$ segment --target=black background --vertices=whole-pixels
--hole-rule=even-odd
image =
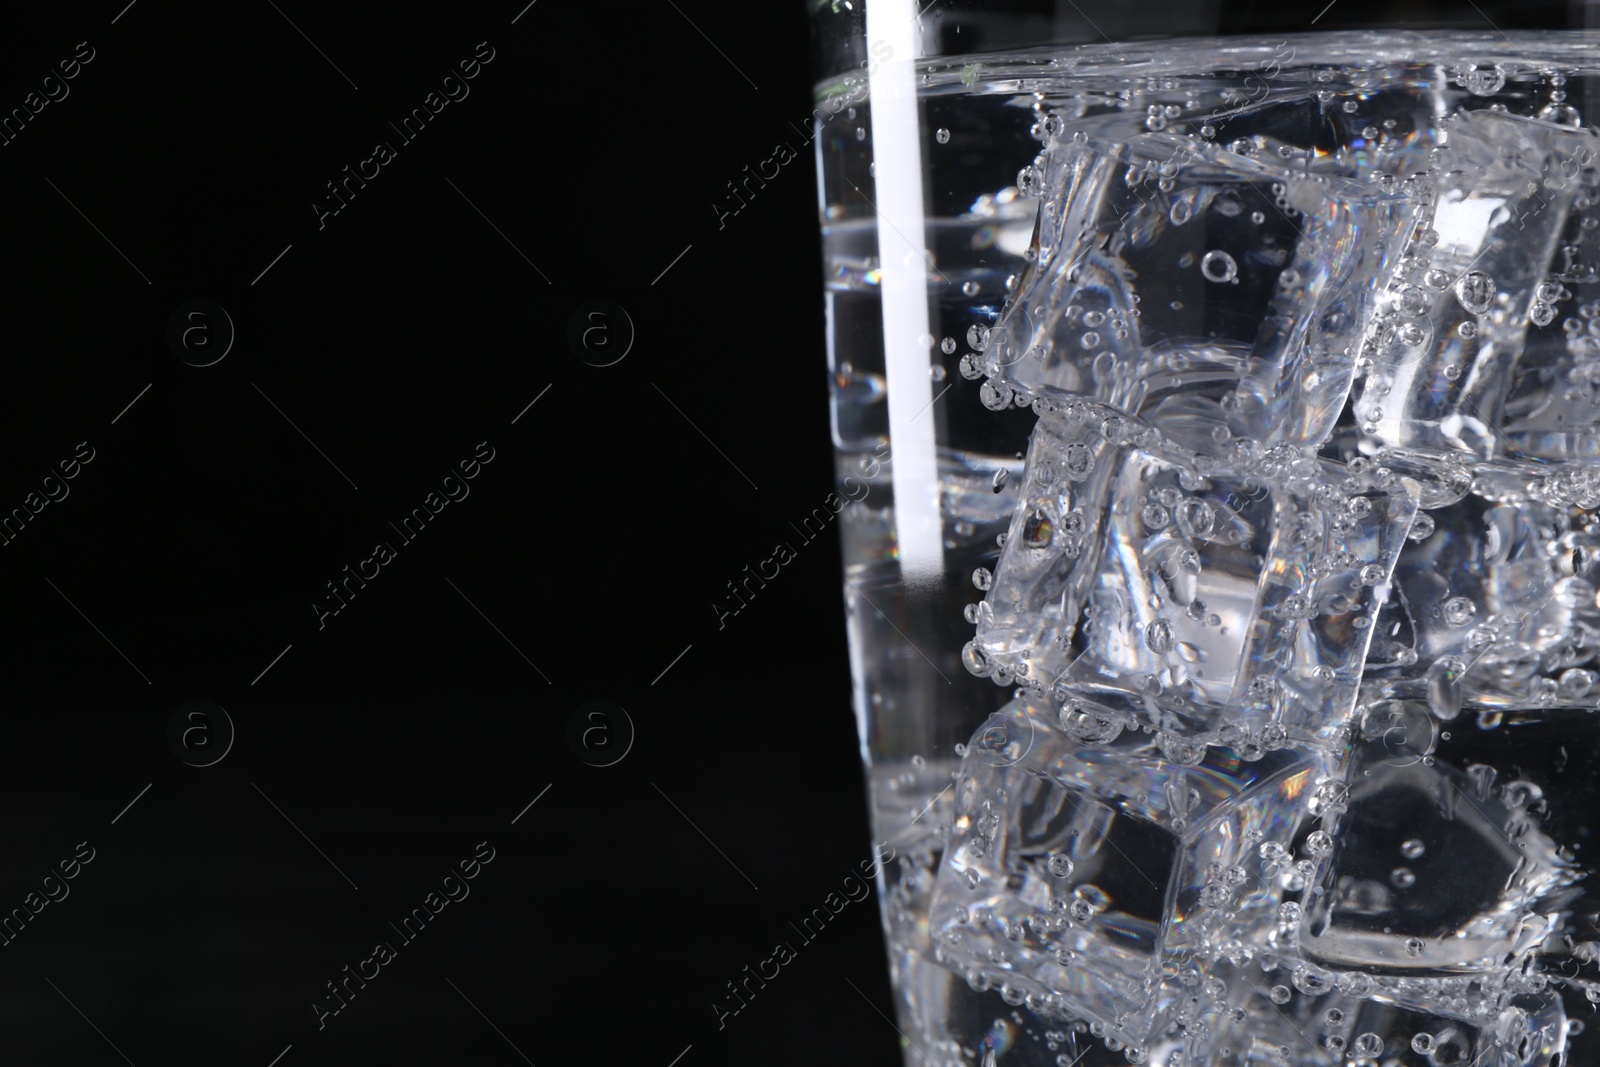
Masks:
[[[0,1055],[7,1064],[392,1063],[891,1063],[898,1057],[875,897],[850,905],[809,945],[789,930],[872,854],[849,693],[837,535],[819,538],[721,630],[711,602],[831,489],[815,176],[808,149],[721,229],[712,201],[811,116],[804,5],[776,4],[756,18],[723,2],[605,6],[553,0],[417,5],[114,1],[16,17],[0,37],[0,110],[18,106],[84,40],[95,57],[0,153],[5,232],[0,399],[0,513],[10,513],[84,440],[95,458],[0,551],[0,603],[6,604],[0,913],[10,913],[83,840],[96,858],[0,952]],[[190,699],[221,705],[237,730],[232,750],[213,767],[188,767],[168,748],[168,717]],[[592,299],[620,305],[637,331],[628,356],[609,368],[585,365],[568,344],[569,316]],[[225,359],[196,369],[167,345],[168,317],[191,299],[220,304],[237,332]],[[569,717],[594,698],[624,707],[637,737],[615,766],[589,767],[568,742]],[[410,945],[390,931],[481,840],[496,858]],[[411,144],[389,129],[485,40],[495,57]],[[389,530],[485,440],[495,457],[410,545]],[[399,956],[320,1030],[310,1001],[386,939]],[[711,1003],[784,940],[799,950],[777,980],[720,1028]],[[397,157],[320,228],[312,202],[381,140]],[[321,627],[311,604],[385,539],[398,557]]]

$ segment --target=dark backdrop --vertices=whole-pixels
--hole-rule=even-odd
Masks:
[[[658,1067],[897,1060],[875,899],[852,904],[721,1029],[712,1004],[871,854],[849,696],[836,534],[812,543],[750,607],[720,629],[711,601],[831,488],[814,169],[797,161],[721,228],[712,202],[810,114],[804,6],[681,0],[616,7],[557,0],[419,5],[111,0],[7,19],[0,43],[0,114],[19,107],[0,152],[5,242],[0,380],[0,516],[15,514],[0,546],[0,600],[7,608],[0,783],[0,917],[20,909],[0,950],[0,1056],[9,1064],[631,1063]],[[348,967],[377,975],[321,1022],[311,1006]],[[391,926],[444,890],[462,894],[407,941]],[[396,125],[433,92],[438,110],[408,143]],[[408,543],[394,526],[435,493],[437,511]],[[494,857],[467,883],[442,881],[477,849]],[[396,948],[389,963],[365,963],[380,940]],[[341,609],[326,583],[351,578]]]

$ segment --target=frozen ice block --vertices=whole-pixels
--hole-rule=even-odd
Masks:
[[[1397,1003],[1469,1019],[1519,993],[1542,989],[1545,981],[1577,977],[1577,962],[1592,954],[1578,946],[1597,937],[1592,924],[1600,904],[1578,861],[1590,844],[1587,825],[1600,800],[1600,713],[1581,709],[1483,713],[1441,722],[1422,701],[1380,701],[1366,708],[1349,768],[1349,792],[1325,843],[1328,861],[1306,900],[1298,944],[1305,958],[1330,969],[1363,971],[1375,977],[1382,995]]]
[[[1181,1063],[1223,1067],[1469,1067],[1554,1067],[1564,1046],[1568,1021],[1560,999],[1549,991],[1504,999],[1472,1021],[1390,1003],[1356,976],[1327,971],[1291,957],[1264,956],[1236,964],[1223,963],[1190,975],[1190,1022],[1173,1044],[1184,1053]]]
[[[1050,146],[1030,171],[1042,199],[1032,263],[985,343],[982,368],[991,378],[984,402],[997,407],[1039,395],[1082,395],[1153,422],[1189,446],[1212,451],[1231,434],[1269,445],[1318,443],[1327,435],[1345,402],[1376,278],[1387,272],[1417,208],[1412,198],[1396,188],[1312,171],[1271,156],[1248,156],[1180,136],[1153,133],[1122,143],[1070,139]]]
[[[1342,793],[1339,751],[1289,746],[1248,761],[1229,749],[1212,747],[1193,766],[1172,762],[1155,736],[1023,695],[998,712],[974,735],[959,773],[952,836],[934,886],[930,924],[941,962],[966,974],[971,983],[1038,1000],[1050,1013],[1093,1019],[1122,1043],[1143,1048],[1169,1026],[1181,1000],[1181,988],[1169,979],[1190,960],[1211,958],[1259,941],[1279,928],[1285,894],[1315,877],[1315,858],[1294,850],[1311,831],[1324,800]]]
[[[1447,140],[1431,178],[1413,182],[1426,207],[1406,255],[1395,262],[1360,352],[1372,368],[1360,387],[1355,413],[1364,430],[1384,445],[1424,453],[1463,453],[1486,459],[1515,449],[1505,434],[1505,403],[1531,326],[1547,325],[1555,316],[1561,286],[1548,277],[1578,184],[1572,173],[1598,142],[1593,132],[1487,110],[1458,113],[1445,121]]]
[[[1260,749],[1290,741],[1332,740],[1339,737],[1352,708],[1376,614],[1415,511],[1416,484],[1395,476],[1382,485],[1284,447],[1261,455],[1242,448],[1229,463],[1200,456],[1096,405],[1078,402],[1041,416],[1032,438],[1018,507],[964,658],[973,672],[1067,694],[1179,738]]]
[[[1391,597],[1379,614],[1364,683],[1370,698],[1427,699],[1441,718],[1451,718],[1462,708],[1528,708],[1600,705],[1600,608],[1596,607],[1596,582],[1600,580],[1600,533],[1569,506],[1587,492],[1568,471],[1550,474],[1504,464],[1478,466],[1465,480],[1471,491],[1420,513],[1395,568]]]

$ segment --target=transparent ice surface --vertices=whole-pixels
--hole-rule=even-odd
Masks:
[[[1365,478],[1283,446],[1264,454],[1242,446],[1226,462],[1190,452],[1154,431],[1088,403],[1071,403],[1040,417],[1031,444],[1018,508],[984,602],[978,609],[977,637],[968,650],[968,666],[1005,684],[1015,679],[1119,716],[1130,716],[1174,738],[1262,749],[1289,741],[1335,740],[1352,709],[1376,615],[1415,514],[1418,486],[1404,477]]]
[[[1083,395],[1162,426],[1169,435],[1202,450],[1214,447],[1213,430],[1219,427],[1266,444],[1320,442],[1344,405],[1376,280],[1389,269],[1418,204],[1394,189],[1304,169],[1264,154],[1251,157],[1179,136],[1152,133],[1121,143],[1102,143],[1082,135],[1053,144],[1024,175],[1043,195],[1033,263],[985,344],[984,370],[993,377],[986,401],[1002,407],[1014,393]]]
[[[1172,762],[1153,733],[1019,696],[974,734],[957,780],[954,830],[934,888],[929,930],[944,965],[960,969],[974,985],[999,987],[1101,1024],[1126,1045],[1145,1046],[1169,1026],[1182,997],[1169,976],[1191,959],[1207,958],[1258,941],[1276,929],[1286,888],[1303,887],[1316,865],[1297,866],[1291,855],[1332,791],[1342,791],[1340,751],[1306,746],[1280,747],[1249,760],[1229,749],[1202,746],[1203,757],[1189,765]]]

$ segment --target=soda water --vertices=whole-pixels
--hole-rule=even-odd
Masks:
[[[1600,1043],[1586,1028],[1600,999],[1600,903],[1593,874],[1600,786],[1600,143],[1600,39],[1591,34],[1380,33],[1118,44],[932,61],[916,68],[924,228],[909,233],[875,223],[885,184],[866,78],[820,85],[819,142],[837,472],[855,503],[841,515],[856,706],[873,801],[874,836],[896,846],[880,884],[907,1064],[1203,1067],[1515,1067],[1600,1063]],[[913,339],[885,335],[885,266],[915,271],[926,283],[928,332]],[[891,419],[886,349],[927,351],[924,410]],[[936,500],[937,544],[910,567],[907,464],[922,463]]]

